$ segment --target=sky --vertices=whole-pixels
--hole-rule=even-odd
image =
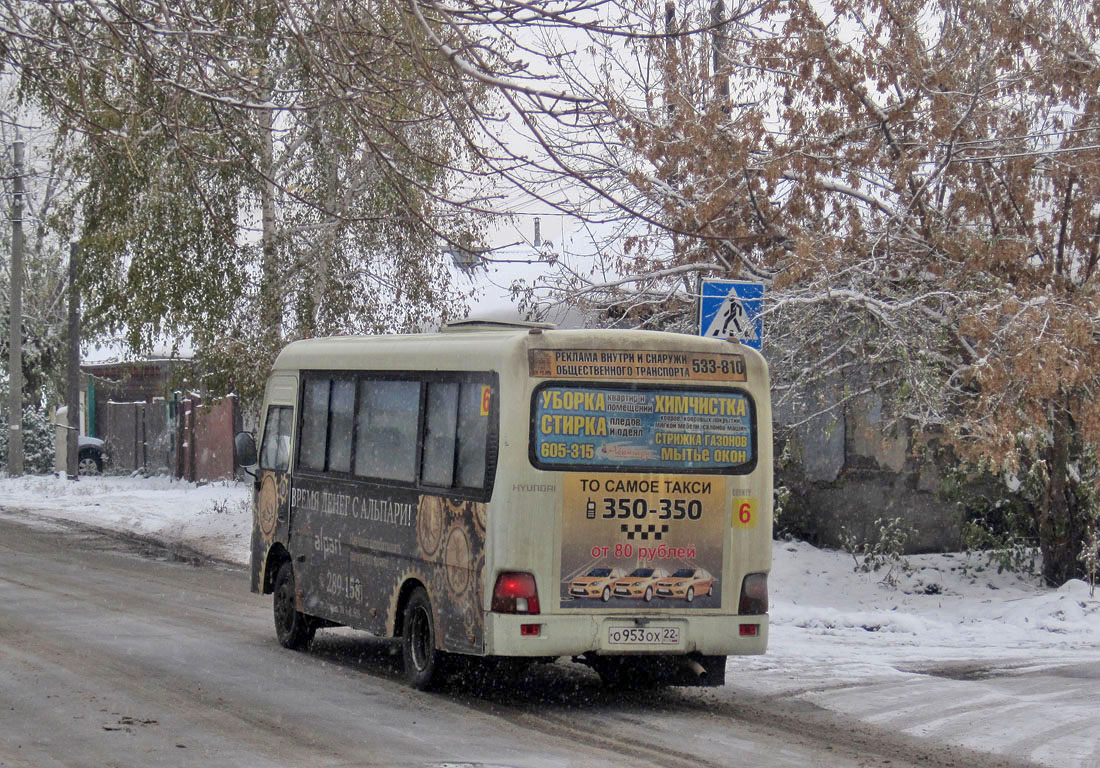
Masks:
[[[1041,586],[1037,579],[995,570],[982,555],[964,553],[909,556],[910,571],[900,573],[897,587],[882,583],[883,573],[856,573],[851,555],[792,540],[774,542],[770,590],[770,640],[767,655],[729,659],[726,684],[747,687],[763,695],[793,697],[865,722],[899,728],[912,736],[1028,759],[1057,768],[1100,766],[1100,691],[1086,680],[1086,696],[1067,682],[1065,695],[1037,689],[1030,675],[1071,665],[1100,664],[1100,596],[1079,580],[1054,589]],[[34,525],[51,525],[56,518],[146,536],[233,563],[247,565],[251,525],[250,486],[234,482],[195,485],[162,477],[87,477],[75,482],[52,476],[0,478],[0,515]],[[980,708],[980,717],[966,712],[967,704]],[[951,703],[957,714],[943,711]]]

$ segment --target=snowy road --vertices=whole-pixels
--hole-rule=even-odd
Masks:
[[[586,669],[569,663],[538,668],[512,685],[494,689],[471,677],[458,678],[437,694],[419,694],[401,683],[388,645],[354,633],[326,632],[308,655],[278,648],[270,624],[269,601],[248,593],[244,570],[176,562],[154,546],[115,539],[62,524],[27,527],[5,516],[0,519],[0,766],[372,766],[415,767],[440,766],[725,768],[732,765],[791,766],[1022,766],[1015,758],[978,753],[925,738],[911,729],[937,715],[979,721],[990,702],[950,694],[951,679],[925,675],[843,686],[824,694],[851,699],[822,709],[796,690],[759,691],[752,676],[716,690],[671,690],[625,696],[606,691]],[[1094,666],[1056,668],[1015,682],[1032,687],[1036,698],[1058,696],[1070,677],[1083,695],[1096,684]],[[1079,737],[1095,739],[1095,735],[1078,722]],[[877,712],[842,714],[873,704]],[[877,685],[882,687],[869,697],[860,691]],[[1043,748],[1032,742],[1025,755]]]

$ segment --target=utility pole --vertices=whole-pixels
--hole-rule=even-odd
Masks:
[[[80,429],[79,365],[80,359],[80,323],[78,278],[81,253],[79,243],[72,242],[70,248],[68,300],[68,340],[66,401],[67,405],[66,433],[67,447],[66,473],[70,480],[78,480],[78,436]]]
[[[9,476],[21,476],[24,471],[24,451],[22,427],[22,410],[23,390],[21,333],[23,270],[23,205],[24,201],[23,170],[24,142],[18,137],[14,143],[14,172],[13,187],[11,261],[10,265],[9,342],[8,460],[7,467]]]

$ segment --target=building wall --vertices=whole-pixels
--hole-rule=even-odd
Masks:
[[[906,427],[892,434],[885,434],[881,398],[869,394],[825,413],[821,410],[838,401],[835,392],[826,392],[820,402],[777,408],[775,418],[779,434],[788,433],[775,455],[782,456],[776,474],[776,486],[783,486],[791,493],[778,527],[821,546],[840,547],[846,535],[854,535],[858,541],[875,540],[876,520],[899,517],[916,531],[907,544],[908,552],[953,551],[961,547],[961,513],[955,504],[941,498],[939,469],[920,455]],[[781,429],[783,424],[799,424],[789,431]]]
[[[188,361],[172,360],[139,361],[85,365],[80,368],[85,376],[83,397],[89,410],[85,433],[102,438],[108,417],[109,403],[123,403],[150,402],[157,398],[167,401],[173,396],[173,376],[179,365],[187,365]]]

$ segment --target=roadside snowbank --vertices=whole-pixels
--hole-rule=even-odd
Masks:
[[[54,475],[13,478],[0,477],[0,510],[22,510],[39,517],[70,520],[99,528],[151,536],[172,544],[184,544],[208,556],[236,563],[248,564],[251,528],[250,492],[245,484],[228,482],[200,485],[172,480],[166,476],[146,477],[83,476],[75,482]]]

